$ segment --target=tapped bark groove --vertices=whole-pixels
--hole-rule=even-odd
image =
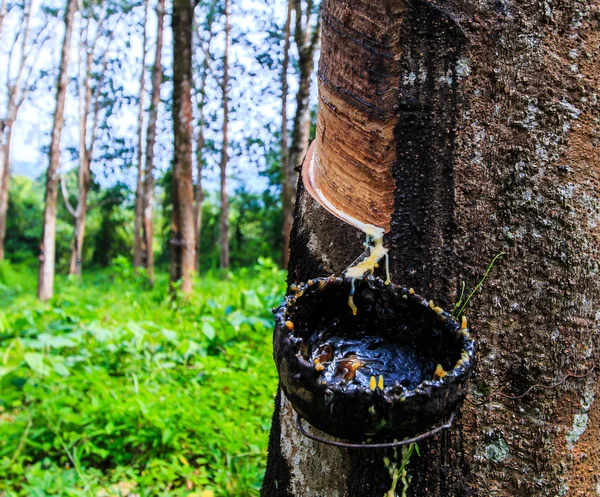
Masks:
[[[370,154],[387,140],[394,152],[387,163],[393,179],[393,207],[385,243],[390,250],[392,279],[448,309],[458,300],[463,280],[468,291],[475,286],[496,254],[506,252],[466,310],[474,337],[480,342],[479,363],[469,393],[478,400],[495,387],[516,395],[535,383],[550,384],[571,372],[582,373],[599,360],[600,285],[596,276],[600,261],[597,226],[600,219],[600,137],[597,60],[600,53],[600,2],[547,5],[507,1],[481,4],[463,0],[441,3],[418,0],[365,2],[344,0],[326,0],[322,6],[324,29],[319,83],[347,108],[355,109],[341,137],[327,129],[342,114],[320,99],[319,116],[331,159],[327,164],[340,178],[354,167],[363,174]],[[571,379],[554,390],[537,390],[517,401],[494,397],[478,407],[464,403],[452,429],[419,444],[421,456],[412,458],[407,470],[412,480],[406,495],[444,497],[596,496],[600,471],[598,375],[582,380]],[[288,429],[291,414],[284,399],[275,412],[263,496],[390,496],[391,479],[383,460],[390,452],[343,450],[334,454]],[[329,213],[300,187],[297,200],[288,283],[343,271],[362,251],[362,234]],[[356,151],[343,145],[350,134],[381,121],[385,115],[393,125],[354,142]],[[373,91],[375,79],[364,76],[380,60],[388,61],[381,74],[392,82],[388,92]],[[339,84],[327,87],[327,67],[335,60]],[[350,150],[355,161],[339,160]],[[333,177],[324,169],[324,183]]]

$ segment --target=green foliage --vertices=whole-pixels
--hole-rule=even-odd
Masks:
[[[107,267],[117,258],[132,259],[134,224],[134,195],[129,186],[119,182],[107,187],[102,187],[94,181],[89,196],[83,259],[84,272],[91,268]],[[271,187],[260,195],[241,188],[230,197],[230,242],[231,264],[233,268],[251,266],[260,256],[280,261],[281,253],[281,206],[278,190]],[[15,263],[36,267],[42,230],[44,193],[45,188],[43,179],[33,180],[20,176],[11,177],[6,247],[6,258]],[[203,206],[203,220],[200,257],[202,271],[217,269],[219,265],[219,211],[218,194],[208,194]],[[161,179],[159,185],[162,189],[162,207],[156,210],[155,247],[156,264],[166,266],[169,261],[171,215],[172,177],[169,170]],[[56,247],[58,273],[66,272],[70,256],[74,221],[65,206],[64,200],[60,194],[58,204]],[[70,205],[76,205],[77,180],[76,171],[70,171],[65,178]],[[273,170],[280,166],[274,163]]]
[[[277,377],[271,359],[271,307],[277,304],[284,290],[284,276],[270,261],[261,259],[257,266],[233,272],[229,281],[220,281],[216,272],[197,281],[194,295],[175,304],[164,292],[146,289],[144,280],[132,271],[127,258],[119,258],[108,272],[90,273],[82,284],[59,279],[57,296],[47,304],[40,304],[30,295],[18,290],[0,311],[0,476],[7,496],[91,496],[127,494],[129,489],[141,496],[199,495],[209,489],[217,496],[257,496],[266,458],[266,447]],[[0,267],[0,285],[10,285],[16,276],[26,287],[35,276],[4,265]],[[167,289],[167,276],[159,273],[156,288]]]

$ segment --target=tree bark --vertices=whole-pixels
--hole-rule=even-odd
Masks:
[[[69,56],[75,13],[77,9],[77,0],[67,0],[65,16],[65,34],[62,46],[59,73],[57,85],[57,96],[51,140],[47,176],[43,229],[40,250],[40,263],[37,295],[40,300],[46,301],[52,297],[54,285],[55,259],[56,219],[58,192],[58,171],[60,160],[60,146],[62,129],[64,122],[64,110],[69,78],[68,70],[69,64]]]
[[[282,175],[282,200],[283,212],[282,235],[283,239],[282,248],[282,267],[286,268],[289,261],[289,235],[291,227],[291,223],[285,221],[292,218],[293,211],[292,204],[292,194],[289,190],[290,181],[288,176],[290,175],[289,164],[287,108],[287,98],[289,89],[288,80],[288,75],[292,6],[291,0],[287,1],[287,15],[283,33],[284,44],[281,79],[281,89],[282,93],[281,102],[282,107],[281,114],[281,154],[280,158]]]
[[[223,100],[223,131],[222,150],[220,166],[220,199],[221,203],[220,220],[220,267],[223,269],[228,269],[230,260],[229,249],[229,221],[228,217],[229,211],[228,203],[227,184],[228,144],[229,144],[228,133],[229,106],[228,101],[229,67],[228,69],[229,61],[230,25],[229,18],[230,12],[230,4],[229,0],[225,0],[225,46],[223,59],[224,71],[222,84]]]
[[[317,144],[327,182],[337,177],[340,206],[356,187],[369,192],[365,201],[379,206],[378,195],[392,177],[392,211],[385,243],[390,250],[392,279],[449,309],[458,300],[462,282],[473,289],[496,254],[508,252],[466,308],[473,335],[479,342],[479,362],[469,395],[480,406],[464,403],[452,428],[419,443],[421,456],[413,456],[407,468],[411,479],[407,496],[590,496],[598,494],[600,418],[598,376],[569,380],[552,390],[537,389],[519,401],[484,394],[497,389],[516,396],[534,384],[552,384],[572,373],[584,373],[600,361],[598,322],[600,287],[596,274],[600,259],[597,224],[600,219],[600,160],[596,150],[599,133],[597,88],[600,82],[595,60],[599,57],[598,2],[588,10],[575,3],[552,4],[498,2],[491,4],[457,0],[440,6],[426,1],[368,1],[326,0],[322,3],[323,28]],[[281,393],[277,396],[262,496],[391,496],[392,481],[383,457],[395,458],[393,451],[339,449],[313,442],[297,433],[290,405]],[[309,195],[301,183],[296,207],[288,283],[333,273],[340,274],[362,251],[362,234],[330,214]],[[366,186],[343,175],[349,169],[375,172]]]
[[[192,40],[193,4],[188,0],[175,0],[173,4],[172,24],[174,49],[173,70],[173,112],[174,134],[173,199],[170,282],[172,291],[175,283],[181,281],[180,291],[184,294],[190,293],[192,289],[192,277],[195,266],[195,246],[194,201],[192,150],[193,134],[192,123],[193,115],[191,97],[192,75]]]
[[[165,10],[165,0],[159,0],[156,8],[157,18],[157,30],[155,50],[155,59],[152,74],[152,90],[147,133],[144,191],[144,203],[143,224],[146,267],[150,285],[154,286],[154,263],[153,238],[154,181],[153,172],[154,151],[156,132],[156,125],[160,100],[160,91],[163,77],[162,60],[163,33]]]
[[[300,72],[299,87],[296,97],[296,110],[294,118],[289,157],[283,170],[283,253],[285,258],[289,260],[289,238],[292,225],[297,186],[297,175],[295,170],[300,164],[307,150],[310,127],[310,114],[309,103],[311,83],[311,77],[314,66],[314,55],[319,45],[321,21],[320,13],[317,14],[317,18],[313,25],[312,1],[307,2],[304,13],[301,0],[292,0],[295,13],[295,25],[294,36],[299,56],[299,68]]]
[[[2,174],[0,177],[0,261],[5,260],[5,252],[4,248],[5,242],[9,192],[10,180],[10,149],[13,123],[9,123],[5,133],[0,134],[0,142],[1,146],[0,151],[0,160],[4,167],[0,167]],[[2,144],[2,138],[6,141]],[[5,134],[5,138],[1,136]]]
[[[143,266],[143,235],[142,231],[144,203],[144,191],[143,134],[145,109],[144,109],[146,73],[147,37],[147,24],[149,4],[149,0],[145,0],[144,5],[143,49],[140,80],[140,88],[138,120],[138,138],[137,161],[137,174],[135,204],[134,235],[134,267],[138,268]]]

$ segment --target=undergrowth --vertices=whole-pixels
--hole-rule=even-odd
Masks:
[[[272,358],[270,309],[277,304],[284,291],[284,275],[265,259],[256,267],[232,273],[228,280],[215,273],[198,278],[192,298],[174,304],[165,293],[167,275],[159,274],[154,291],[122,261],[108,272],[88,273],[81,283],[59,280],[55,299],[44,305],[35,300],[35,274],[5,265],[0,269],[0,468],[0,496],[7,496],[194,496],[258,496],[266,455],[266,448],[277,380]]]

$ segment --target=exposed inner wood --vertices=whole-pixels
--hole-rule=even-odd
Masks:
[[[397,55],[398,25],[393,21],[387,30],[373,31],[373,19],[380,15],[379,8],[360,1],[357,10],[363,15],[346,18],[343,5],[334,5],[323,19],[325,28],[322,41],[322,51],[330,56],[322,59],[319,72],[320,89],[316,139],[303,164],[303,178],[306,188],[318,202],[335,215],[348,222],[348,217],[389,231],[391,215],[393,211],[395,182],[390,171],[396,157],[396,145],[393,131],[397,121],[393,89],[398,84],[398,72],[393,68]],[[357,59],[356,70],[348,71],[340,70],[349,59]],[[320,190],[324,196],[335,208],[326,204],[316,190]],[[390,19],[397,18],[400,11],[399,5]],[[340,216],[337,210],[345,214]]]

